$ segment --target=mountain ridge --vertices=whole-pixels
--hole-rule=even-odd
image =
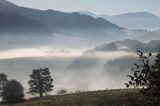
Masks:
[[[121,16],[135,16],[135,15],[147,17],[145,16],[151,16],[156,18],[160,18],[160,17],[152,13],[143,11],[144,12],[133,12],[123,13],[118,15],[114,15],[110,17]]]
[[[160,27],[160,16],[155,15],[155,14],[149,12],[145,12],[145,11],[143,12],[132,12],[124,13],[117,15],[107,16],[109,15],[98,15],[88,12],[79,12],[82,14],[86,14],[91,15],[96,18],[97,17],[102,17],[107,20],[122,27],[128,28],[131,29],[153,29],[159,27]]]
[[[31,18],[32,18],[39,21],[44,23],[45,24],[52,26],[58,26],[63,27],[60,24],[61,20],[64,24],[63,25],[67,24],[66,25],[66,27],[70,27],[73,23],[73,26],[71,27],[76,27],[74,26],[78,25],[82,27],[87,27],[87,25],[85,24],[89,23],[90,25],[89,27],[93,26],[95,27],[97,26],[104,27],[108,25],[110,25],[116,28],[120,28],[117,25],[113,24],[106,20],[98,19],[96,19],[90,16],[86,15],[82,15],[76,12],[71,13],[67,13],[58,11],[50,10],[52,9],[46,10],[41,10],[29,8],[23,7],[21,7],[5,0],[2,0],[5,1],[5,3],[2,2],[0,5],[0,11],[3,12],[1,11],[5,12],[18,14],[24,16]],[[4,5],[6,5],[8,6],[9,3],[10,5],[9,7],[5,7]],[[83,21],[85,19],[88,21]],[[103,21],[103,24],[100,22]],[[9,10],[13,9],[12,10],[12,11]],[[80,21],[79,23],[77,22]],[[1,6],[2,4],[3,6]],[[75,22],[72,22],[73,21]]]
[[[53,39],[52,39],[51,43],[56,42],[57,39],[64,40],[62,39],[67,40],[65,39],[66,37],[73,38],[75,37],[79,39],[83,42],[88,46],[93,46],[102,42],[105,42],[110,40],[119,39],[125,37],[125,33],[123,28],[106,20],[102,18],[95,18],[91,16],[87,15],[83,15],[77,12],[70,13],[60,12],[62,11],[48,10],[41,10],[24,7],[19,6],[5,0],[5,4],[2,0],[0,2],[0,11],[1,13],[10,14],[14,14],[34,20],[42,24],[46,25],[51,31],[50,36],[52,36],[55,38]],[[43,32],[43,36],[46,37],[47,37],[48,33],[46,36]],[[41,31],[41,29],[36,30],[39,31]],[[70,47],[73,45],[69,45]],[[66,46],[66,44],[63,45]]]

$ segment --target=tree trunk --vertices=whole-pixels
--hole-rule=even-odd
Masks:
[[[43,92],[42,94],[41,90],[39,94],[40,98],[43,97]]]
[[[38,75],[38,81],[39,93],[40,98],[43,97],[43,90],[41,77],[40,72]],[[41,69],[40,70],[41,72]]]

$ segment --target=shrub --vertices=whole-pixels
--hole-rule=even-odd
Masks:
[[[9,80],[3,88],[2,97],[3,102],[8,103],[15,103],[23,101],[24,95],[23,89],[24,90],[22,86],[19,82],[15,80],[11,80],[10,82]]]

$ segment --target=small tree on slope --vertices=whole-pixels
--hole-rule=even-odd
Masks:
[[[31,79],[28,81],[29,87],[30,85],[29,91],[30,89],[29,93],[33,94],[31,95],[39,94],[40,97],[43,97],[43,94],[48,92],[52,91],[53,85],[53,80],[51,76],[48,68],[41,69],[41,68],[39,69],[34,69],[31,75],[30,76]]]

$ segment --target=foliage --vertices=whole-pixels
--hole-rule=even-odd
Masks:
[[[146,106],[159,106],[160,90],[160,52],[156,54],[155,58],[156,59],[152,61],[153,58],[151,57],[154,56],[150,52],[148,56],[143,53],[139,51],[137,51],[137,53],[141,62],[141,64],[135,64],[136,68],[132,69],[133,73],[133,75],[128,75],[128,76],[130,79],[131,80],[127,83],[126,84],[127,87],[129,87],[131,86],[135,88],[139,88],[140,89],[140,93],[142,96],[142,104]]]
[[[23,101],[24,95],[23,88],[21,84],[15,80],[11,80],[10,82],[9,80],[3,88],[2,97],[3,102],[8,103],[15,103]]]
[[[4,87],[7,82],[7,75],[3,74],[5,73],[0,73],[0,96],[2,96],[3,87]]]
[[[41,68],[39,69],[34,69],[31,75],[30,76],[31,79],[28,81],[28,83],[30,87],[29,91],[30,90],[29,94],[30,93],[33,94],[33,95],[38,93],[40,96],[41,97],[44,95],[42,94],[52,91],[53,86],[52,82],[53,84],[53,80],[51,76],[48,68],[41,69]]]
[[[62,95],[67,94],[67,90],[63,89],[61,91],[60,89],[57,93],[58,95]]]

